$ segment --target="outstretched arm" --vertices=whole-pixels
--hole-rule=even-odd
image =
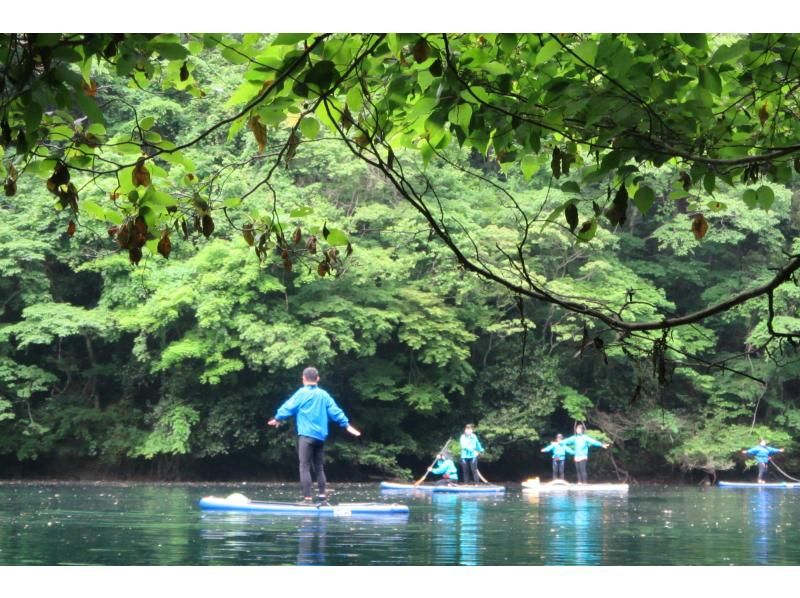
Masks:
[[[274,417],[267,422],[271,427],[278,427],[281,423],[284,420],[295,415],[298,409],[298,393],[296,392],[279,407]]]

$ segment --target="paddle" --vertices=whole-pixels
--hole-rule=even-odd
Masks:
[[[479,477],[485,484],[491,484],[482,474],[479,470],[476,469]]]
[[[416,486],[420,485],[426,479],[428,474],[430,473],[430,469],[435,465],[438,458],[447,448],[449,444],[452,440],[452,437],[450,437],[445,444],[442,449],[438,452],[436,457],[429,468],[428,468],[423,476],[417,481],[412,485]]]

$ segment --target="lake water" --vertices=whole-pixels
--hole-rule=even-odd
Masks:
[[[558,494],[528,496],[512,485],[504,497],[487,497],[448,495],[408,496],[381,493],[376,485],[336,485],[335,501],[370,501],[403,502],[411,508],[409,516],[361,518],[202,512],[196,506],[200,497],[241,492],[253,499],[294,501],[298,495],[297,485],[35,484],[0,484],[0,565],[49,565],[72,564],[119,565],[352,565],[454,565],[758,565],[800,565],[800,490],[635,486],[627,496]]]

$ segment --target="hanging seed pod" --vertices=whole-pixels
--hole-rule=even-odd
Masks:
[[[316,237],[312,235],[313,236],[309,236],[306,242],[306,246],[310,254],[316,254],[317,250],[317,241]]]
[[[201,231],[207,239],[213,232],[215,228],[214,222],[210,215],[206,214],[202,218],[202,226]]]
[[[129,258],[132,264],[136,265],[140,262],[142,255],[142,251],[140,247],[133,247],[129,249]]]
[[[242,233],[244,238],[248,245],[252,247],[255,241],[253,229],[253,225],[250,223],[248,223],[243,226]]]
[[[323,277],[330,273],[330,268],[329,264],[325,261],[323,261],[319,263],[317,271],[318,271],[318,276]]]
[[[168,259],[171,251],[171,242],[169,238],[169,234],[167,230],[165,230],[157,246],[157,250],[160,255],[166,259]]]
[[[116,239],[118,244],[121,249],[129,249],[132,237],[131,232],[131,228],[130,223],[124,223],[119,229],[117,233]]]

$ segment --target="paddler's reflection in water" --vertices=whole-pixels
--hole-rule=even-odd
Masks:
[[[773,490],[765,488],[759,488],[749,494],[750,509],[752,514],[754,552],[753,557],[758,564],[770,564],[770,535],[774,533],[774,528],[772,506],[776,496]]]
[[[433,518],[433,544],[435,560],[432,564],[439,565],[451,565],[458,564],[458,499],[457,495],[448,493],[432,494],[432,502],[434,507]]]
[[[593,508],[592,498],[584,495],[565,492],[554,492],[540,497],[541,507],[545,508],[546,518],[543,523],[549,528],[546,565],[588,565],[597,564],[601,559],[597,539],[602,530],[603,521],[599,520],[602,509]]]
[[[479,519],[480,515],[480,511],[479,500],[471,500],[466,498],[460,502],[459,537],[460,557],[459,564],[464,565],[479,565],[479,557],[478,534],[480,523]]]
[[[327,545],[326,540],[328,520],[326,517],[313,516],[303,519],[298,526],[297,533],[298,540],[297,551],[297,565],[326,565],[326,559]]]
[[[466,497],[453,494],[446,493],[432,495],[432,501],[435,509],[433,516],[433,540],[435,556],[434,565],[480,565],[480,552],[479,534],[481,523],[481,512],[483,500],[479,497]]]

